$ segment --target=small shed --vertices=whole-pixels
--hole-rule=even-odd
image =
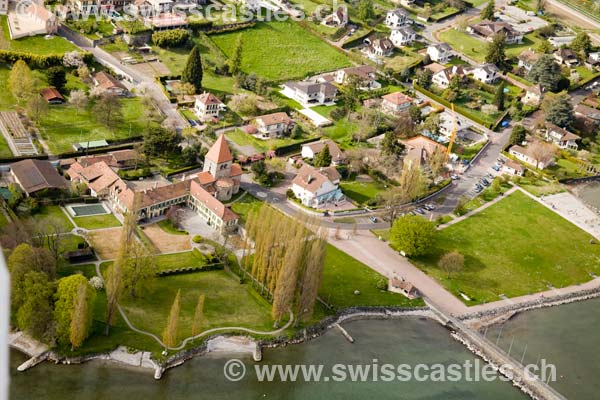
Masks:
[[[48,104],[61,104],[65,102],[64,98],[57,89],[52,87],[49,87],[44,89],[40,91],[41,96],[45,99]]]
[[[413,284],[405,280],[395,277],[391,279],[390,286],[390,290],[395,292],[400,293],[410,299],[414,299],[420,297],[418,290]]]

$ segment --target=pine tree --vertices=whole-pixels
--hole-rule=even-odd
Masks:
[[[500,33],[493,36],[492,42],[488,43],[487,52],[485,59],[486,63],[491,63],[496,65],[500,67],[504,64],[506,58],[505,51],[505,34]]]
[[[177,343],[177,335],[179,319],[180,307],[180,290],[178,290],[170,311],[168,319],[166,328],[163,332],[163,343],[168,347],[174,347]]]
[[[317,167],[327,167],[331,165],[332,159],[331,154],[329,148],[329,146],[325,145],[322,151],[318,153],[314,160],[314,166]]]
[[[230,61],[229,67],[229,71],[231,75],[237,75],[240,70],[242,60],[243,48],[242,35],[238,35],[237,41],[236,42],[236,46],[234,50],[233,55]]]
[[[78,288],[71,320],[70,325],[70,340],[72,348],[79,348],[89,333],[89,323],[91,310],[90,310],[88,302],[88,286],[85,284],[80,284]]]
[[[496,105],[499,111],[503,111],[504,109],[505,94],[504,91],[505,88],[503,83],[501,83],[498,87],[495,93],[493,101],[494,105]]]
[[[203,70],[201,57],[199,49],[197,45],[193,47],[190,53],[185,67],[182,73],[181,78],[181,83],[191,83],[195,88],[197,94],[201,93],[202,89]]]
[[[192,336],[196,336],[201,333],[201,327],[203,322],[204,316],[204,309],[205,295],[199,295],[197,305],[195,311],[192,327]]]
[[[484,20],[492,20],[494,19],[495,5],[494,0],[491,0],[481,12],[481,18]]]

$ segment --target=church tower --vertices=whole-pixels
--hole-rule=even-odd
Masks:
[[[224,134],[221,134],[215,143],[210,149],[206,155],[203,170],[204,172],[208,172],[217,180],[221,178],[229,178],[231,174],[231,167],[233,158],[225,138]]]

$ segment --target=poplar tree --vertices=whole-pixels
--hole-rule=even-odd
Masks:
[[[177,342],[177,335],[179,318],[180,308],[180,290],[178,290],[170,311],[166,327],[163,333],[163,343],[168,347],[174,347]]]
[[[87,294],[88,289],[85,284],[80,284],[77,290],[77,294],[75,300],[73,312],[70,325],[70,340],[72,348],[79,348],[89,333],[89,317],[90,311],[87,299],[88,293]]]
[[[199,295],[197,305],[195,311],[192,327],[192,336],[196,336],[201,333],[201,326],[203,322],[204,316],[204,310],[205,294]]]
[[[105,286],[107,298],[106,319],[105,336],[109,335],[110,326],[114,325],[116,321],[116,316],[118,308],[118,303],[121,297],[123,290],[123,283],[121,274],[122,266],[126,261],[124,256],[120,251],[118,257],[115,261],[108,269],[105,281]]]
[[[301,321],[305,322],[311,319],[313,314],[316,301],[321,284],[324,265],[325,249],[325,240],[321,233],[318,239],[313,240],[308,247],[308,253],[306,257],[305,268],[302,277],[298,308],[298,318],[296,321]]]
[[[199,49],[197,45],[193,47],[190,53],[185,67],[182,73],[181,78],[181,83],[190,83],[194,86],[196,94],[201,93],[202,89],[203,70],[201,57]]]

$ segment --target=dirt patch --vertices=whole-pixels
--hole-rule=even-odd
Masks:
[[[121,228],[116,228],[112,229],[108,229],[92,232],[88,234],[88,239],[100,259],[104,260],[115,259],[118,251],[118,239],[120,236]]]
[[[144,62],[137,64],[129,66],[134,69],[138,72],[145,75],[150,76],[157,77],[170,74],[170,70],[163,63],[159,61],[153,61],[149,62]]]
[[[166,253],[189,250],[191,249],[190,240],[189,235],[176,235],[168,233],[161,229],[158,225],[155,224],[144,227],[144,232],[156,248],[162,253]]]

